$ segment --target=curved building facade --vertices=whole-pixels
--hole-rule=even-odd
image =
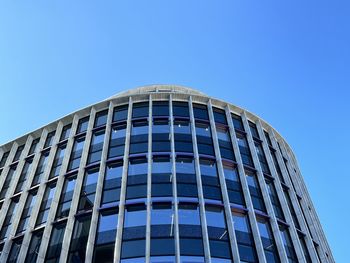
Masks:
[[[106,100],[75,112],[6,144],[0,146],[0,262],[134,262],[175,262],[179,263],[206,262],[218,263],[235,262],[335,262],[299,170],[294,154],[283,138],[267,123],[255,115],[229,103],[209,97],[200,92],[183,87],[167,85],[155,85],[139,88],[118,94]]]

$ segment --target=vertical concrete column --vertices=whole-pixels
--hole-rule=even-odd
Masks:
[[[209,98],[208,104],[208,108],[210,124],[211,129],[214,148],[216,158],[217,168],[219,176],[220,185],[222,193],[225,213],[226,223],[230,239],[230,243],[232,255],[235,262],[240,262],[240,258],[238,248],[237,241],[233,224],[232,225],[233,220],[230,206],[224,173],[220,150],[217,137],[216,126],[213,113],[211,100]]]
[[[90,120],[89,122],[82,153],[75,184],[72,201],[66,225],[66,227],[62,244],[60,259],[60,263],[64,263],[67,262],[67,258],[69,250],[71,238],[73,233],[75,221],[75,215],[77,211],[82,186],[85,174],[85,168],[86,164],[92,137],[92,129],[93,129],[96,112],[96,108],[92,107],[90,115]]]
[[[211,263],[210,249],[209,244],[209,239],[207,229],[207,225],[205,213],[205,204],[203,191],[202,184],[200,167],[199,156],[198,152],[196,135],[195,122],[193,110],[192,97],[191,95],[189,98],[189,109],[191,128],[192,138],[194,157],[196,176],[197,182],[198,196],[200,212],[200,216],[202,232],[203,240],[204,251],[205,261],[207,263]]]
[[[282,262],[288,262],[287,256],[280,233],[279,228],[277,221],[270,198],[265,180],[255,147],[246,114],[244,111],[241,116],[244,127],[247,134],[247,139],[249,147],[251,151],[254,165],[257,169],[257,177],[261,190],[268,214],[270,217],[270,222],[273,234],[276,244],[279,255]]]
[[[56,187],[53,199],[52,198],[51,207],[48,216],[41,243],[40,249],[38,254],[37,263],[44,263],[45,261],[46,251],[48,247],[53,226],[52,224],[55,220],[56,211],[58,206],[63,186],[65,182],[65,178],[64,174],[67,172],[69,161],[70,156],[73,149],[74,144],[75,140],[75,136],[78,126],[79,121],[78,116],[75,116],[73,121],[70,138],[69,138],[67,146],[65,153],[65,157],[63,160],[61,169],[60,174],[56,182]],[[93,122],[94,118],[90,115],[89,119],[89,123]],[[84,145],[85,148],[86,142],[85,140]],[[43,189],[43,195],[45,190]]]
[[[238,145],[235,131],[232,120],[230,109],[227,104],[225,108],[226,118],[229,126],[230,136],[236,161],[237,161],[237,168],[243,192],[244,197],[248,211],[248,215],[249,221],[252,231],[254,242],[256,249],[258,257],[259,262],[266,263],[266,261],[262,242],[260,236],[257,221],[255,214],[254,209],[249,190],[249,187],[246,179],[246,175],[243,164]]]
[[[290,226],[288,229],[291,237],[293,246],[295,250],[298,261],[302,262],[306,262],[299,240],[295,225],[291,215],[291,211],[289,211],[289,207],[284,195],[284,192],[274,163],[272,158],[268,144],[266,140],[260,120],[257,120],[256,125],[260,139],[261,139],[262,143],[263,150],[267,160],[270,171],[275,180],[273,182],[277,191],[278,198],[281,204],[282,210],[287,222]]]
[[[180,263],[180,244],[179,240],[178,209],[177,189],[176,170],[175,148],[174,133],[174,123],[172,101],[172,94],[170,94],[169,103],[170,128],[171,148],[172,173],[173,182],[172,183],[173,188],[174,206],[174,227],[175,249],[175,253],[176,263]]]
[[[302,214],[301,209],[298,204],[298,198],[296,194],[297,193],[293,191],[291,187],[292,183],[291,182],[291,178],[289,178],[288,173],[284,164],[283,157],[281,153],[277,144],[277,140],[275,134],[273,130],[269,130],[268,133],[270,137],[272,145],[275,150],[277,160],[280,167],[281,168],[283,177],[285,181],[289,187],[288,193],[290,197],[292,202],[292,206],[293,206],[298,219],[298,221],[301,227],[301,229],[306,236],[305,240],[312,262],[319,262],[315,253],[315,249],[313,244],[312,239],[306,225],[306,223]]]
[[[96,231],[98,226],[99,214],[99,209],[102,197],[103,188],[103,184],[105,176],[106,168],[106,162],[108,153],[111,131],[111,125],[113,117],[114,105],[112,101],[109,104],[109,106],[106,125],[102,152],[99,170],[99,174],[97,182],[95,195],[94,206],[93,205],[91,220],[88,240],[87,241],[86,254],[85,263],[89,263],[92,262],[94,247],[96,236]]]
[[[152,206],[151,197],[152,175],[152,164],[153,160],[152,155],[152,129],[153,125],[152,110],[152,95],[149,95],[149,112],[148,121],[149,119],[148,126],[149,124],[148,131],[148,150],[147,159],[148,163],[147,170],[147,204],[146,202],[147,208],[146,232],[146,263],[150,263],[150,249],[151,221],[151,204]]]
[[[125,202],[127,182],[128,164],[129,155],[130,141],[131,126],[132,112],[132,97],[129,97],[129,102],[127,122],[126,132],[125,145],[123,161],[123,167],[121,187],[121,193],[119,206],[118,223],[116,238],[116,241],[114,253],[114,263],[119,263],[120,261],[121,256],[122,236],[123,232],[124,214]]]

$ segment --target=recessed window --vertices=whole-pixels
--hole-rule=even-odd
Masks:
[[[76,176],[72,176],[65,179],[65,181],[64,186],[62,191],[60,200],[58,205],[56,217],[57,218],[67,217],[69,213],[72,199],[73,199],[74,187],[75,189]]]
[[[10,170],[9,170],[5,180],[2,187],[0,194],[0,199],[4,199],[6,196],[8,190],[10,186],[11,181],[13,178],[15,172],[17,168],[17,164],[15,165],[10,167]]]
[[[188,102],[173,101],[172,106],[173,104],[173,114],[174,116],[185,117],[189,117],[189,109]]]
[[[113,262],[114,248],[116,238],[118,221],[118,208],[112,208],[114,209],[105,210],[101,211],[100,214],[96,237],[94,249],[94,253],[93,262]]]
[[[254,209],[256,209],[263,212],[266,212],[266,208],[264,202],[257,178],[255,174],[251,172],[247,171],[246,172],[246,179],[248,184],[249,190],[253,205]]]
[[[69,249],[68,256],[68,262],[85,262],[86,246],[87,246],[90,227],[91,218],[91,214],[86,216],[81,217],[77,217],[72,235],[71,242]]]
[[[292,241],[287,227],[279,226],[279,228],[281,235],[283,243],[288,259],[288,261],[292,263],[296,263],[298,262],[297,258]]]
[[[49,177],[50,178],[57,177],[60,173],[61,168],[63,160],[65,153],[66,148],[66,144],[65,144],[58,147],[57,150],[54,161],[53,162],[51,170]]]
[[[169,116],[169,102],[167,101],[153,101],[152,104],[152,115],[155,116]]]
[[[121,105],[123,106],[119,106],[115,108],[114,107],[113,122],[115,122],[123,121],[127,120],[128,112],[128,105]]]
[[[256,124],[249,121],[249,127],[253,137],[257,138],[258,140],[259,138],[259,134],[257,129]]]
[[[146,197],[147,193],[147,170],[148,166],[147,162],[147,158],[142,157],[140,158],[133,158],[129,160],[128,173],[127,183],[126,198],[127,199],[143,198]]]
[[[96,113],[95,121],[94,126],[95,127],[99,127],[105,125],[106,125],[107,122],[108,110],[106,110]]]
[[[24,147],[24,145],[20,145],[22,146],[18,146],[17,150],[14,157],[13,162],[18,161],[23,151]]]
[[[124,155],[125,142],[126,130],[126,124],[122,124],[120,125],[116,125],[112,127],[111,131],[110,146],[109,144],[108,158],[111,158]]]
[[[17,193],[23,190],[24,183],[26,182],[28,174],[30,173],[32,167],[32,163],[33,159],[27,159],[22,170],[20,177],[15,190],[15,193]]]
[[[99,168],[94,168],[86,171],[81,191],[79,203],[78,207],[78,211],[82,211],[91,210],[93,207],[95,199],[95,195],[98,177],[99,175]]]
[[[38,137],[36,140],[35,138],[32,142],[28,155],[30,155],[34,153],[35,152],[36,152],[38,145],[38,144],[40,140]],[[0,166],[1,168],[1,164]]]
[[[51,152],[47,151],[45,152],[43,152],[41,156],[35,172],[34,177],[32,182],[32,186],[33,186],[40,183],[42,178],[42,176],[44,172],[47,165],[49,153]]]
[[[13,240],[8,258],[6,262],[9,263],[16,263],[18,258],[18,257],[21,247],[23,240],[23,238],[21,238],[19,239]]]
[[[216,164],[215,160],[201,158],[200,161],[200,169],[202,181],[202,183],[204,198],[209,199],[222,200],[222,197],[220,184],[217,171]]]
[[[69,125],[64,126],[62,130],[61,136],[60,137],[60,141],[68,139],[70,135],[72,125],[71,124],[67,124]]]
[[[193,106],[194,118],[199,119],[201,119],[208,120],[209,118],[207,107],[206,105],[198,104],[193,104]]]
[[[171,148],[170,147],[170,128],[168,119],[160,119],[156,120],[153,120],[152,135],[152,151],[155,152],[170,152]]]
[[[276,167],[277,174],[279,178],[282,183],[285,183],[282,173],[281,169],[277,160],[276,154],[274,150],[270,149],[270,152],[274,163],[275,169]]]
[[[255,141],[254,143],[258,157],[262,171],[266,174],[271,174],[270,171],[266,158],[265,154],[262,147],[261,143]]]
[[[235,203],[240,205],[244,205],[244,199],[241,184],[236,167],[232,166],[233,165],[224,164],[223,167],[226,184],[229,198],[230,202]]]
[[[220,109],[216,108],[213,108],[213,113],[215,122],[227,125],[226,114],[225,115],[225,110]]]
[[[132,107],[133,107],[132,112],[132,118],[135,118],[148,117],[149,113],[149,103],[147,102],[142,102],[140,103],[134,103]]]
[[[48,133],[44,146],[44,148],[50,147],[52,145],[55,134],[56,131],[51,131],[53,132]]]
[[[9,152],[5,152],[2,157],[0,163],[0,168],[2,168],[5,164],[8,158],[10,152],[8,151]]]
[[[192,138],[190,122],[187,120],[179,120],[175,119],[174,122],[174,131],[175,151],[178,152],[188,152],[192,153],[193,151]]]
[[[234,128],[241,131],[244,131],[244,128],[241,117],[238,115],[231,113],[232,120]]]
[[[130,154],[143,153],[148,152],[148,129],[149,129],[147,121],[136,121],[132,122],[131,132],[130,145]]]
[[[27,253],[25,261],[25,263],[34,263],[38,260],[37,259],[39,252],[40,247],[43,234],[43,230],[41,230],[39,231],[33,232],[30,243]]]
[[[152,162],[152,195],[153,197],[160,196],[172,196],[172,183],[173,179],[172,172],[172,168],[169,156],[154,156]]]
[[[194,161],[195,160],[191,157],[183,157],[180,156],[176,157],[176,170],[177,190],[177,194],[178,196],[189,197],[197,197],[198,193],[195,168]]]
[[[265,255],[266,260],[267,262],[276,263],[280,262],[280,261],[274,239],[271,228],[267,220],[259,218],[257,218],[257,222],[260,235]]]
[[[271,203],[272,203],[274,212],[276,217],[283,221],[285,220],[281,205],[274,185],[272,181],[268,180],[266,180],[267,189],[270,197]]]
[[[219,147],[221,155],[222,158],[230,160],[235,161],[235,158],[232,146],[231,138],[230,135],[228,127],[216,126],[217,135],[218,137]]]
[[[1,241],[7,238],[9,235],[11,231],[13,219],[13,216],[16,212],[16,210],[18,206],[19,198],[18,200],[17,198],[12,200],[8,210],[2,226],[0,233],[0,241]]]
[[[85,118],[79,120],[78,126],[77,129],[77,134],[84,132],[87,130],[89,121],[89,117],[85,117]]]
[[[105,129],[94,132],[93,134],[88,156],[87,163],[89,164],[93,163],[98,162],[101,160],[101,155],[102,153],[104,140],[105,130],[103,130]]]
[[[65,222],[53,226],[48,247],[46,251],[45,263],[46,262],[58,262],[60,257],[62,246],[63,239],[66,226],[66,222]]]
[[[242,134],[238,133],[236,133],[237,142],[239,147],[239,149],[243,164],[252,167],[254,167],[253,161],[251,155],[247,141],[246,136]]]
[[[73,148],[68,166],[68,171],[73,170],[78,168],[80,164],[80,161],[84,145],[85,139],[85,137],[80,137],[75,140]]]
[[[102,198],[102,205],[108,204],[111,203],[116,203],[120,198],[120,192],[122,175],[123,167],[123,163],[124,162],[120,161],[119,162],[115,162],[113,163],[107,164],[106,172],[104,180]]]
[[[46,223],[51,205],[54,195],[56,187],[56,184],[51,184],[47,185],[42,202],[40,208],[39,213],[37,217],[36,226],[42,225],[42,224]]]
[[[29,219],[31,215],[34,204],[35,206],[37,192],[30,192],[27,197],[27,198],[20,220],[18,224],[17,230],[17,234],[22,232],[26,230],[28,225]]]

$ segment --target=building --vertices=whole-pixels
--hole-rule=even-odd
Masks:
[[[154,85],[140,88],[121,93],[101,102],[75,112],[0,147],[0,238],[1,262],[182,262],[220,262],[335,262],[306,188],[293,153],[283,138],[267,123],[255,115],[240,108],[191,89],[167,85]]]

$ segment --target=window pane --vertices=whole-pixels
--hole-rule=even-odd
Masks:
[[[68,262],[85,262],[86,247],[87,245],[90,227],[91,218],[91,214],[87,216],[81,217],[76,218],[76,220],[72,236],[68,257]]]

